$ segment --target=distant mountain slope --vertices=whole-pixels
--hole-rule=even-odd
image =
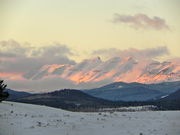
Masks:
[[[5,90],[9,93],[9,97],[5,100],[13,100],[27,96],[31,95],[32,94],[27,92],[21,91],[17,91],[9,89],[7,89]]]
[[[158,91],[169,94],[175,92],[179,89],[180,89],[180,81],[176,81],[174,82],[166,82],[151,84],[147,84],[146,86],[152,89],[158,90]]]
[[[180,88],[179,90],[161,99],[159,100],[163,101],[167,101],[174,100],[180,101]]]
[[[13,101],[25,103],[37,104],[41,105],[45,105],[58,108],[67,109],[69,110],[77,108],[94,108],[98,107],[98,108],[102,107],[106,107],[113,106],[114,104],[114,102],[109,101],[97,98],[89,95],[81,91],[77,90],[59,90],[61,91],[56,91],[48,93],[36,94],[35,94],[28,96],[16,99],[17,100],[13,100]]]
[[[107,88],[102,88],[84,91],[84,92],[88,93],[88,94],[96,97],[105,99],[115,101],[145,101],[155,99],[163,95],[164,95],[164,93],[154,90],[146,88],[135,86],[137,87],[133,87],[117,88],[112,89],[114,88],[105,89]]]
[[[161,109],[176,110],[180,110],[180,88],[179,90],[167,96],[156,101],[157,104],[156,105]]]
[[[154,100],[166,95],[174,92],[180,88],[180,82],[171,82],[155,84],[150,84],[132,83],[116,82],[99,88],[88,90],[83,90],[84,92],[88,94],[96,97],[110,100],[115,101],[143,101]]]

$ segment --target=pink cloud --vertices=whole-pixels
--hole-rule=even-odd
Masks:
[[[152,18],[144,14],[138,13],[140,14],[135,14],[134,16],[130,15],[123,15],[116,13],[114,15],[113,23],[122,23],[127,24],[133,28],[136,29],[142,28],[144,29],[149,28],[157,30],[167,29],[168,31],[169,27],[168,25],[167,25],[165,20],[161,18],[156,16],[152,17]]]

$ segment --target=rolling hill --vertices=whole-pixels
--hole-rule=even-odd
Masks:
[[[11,101],[26,103],[44,105],[59,108],[70,110],[79,109],[89,109],[93,108],[93,109],[97,108],[114,106],[114,108],[116,104],[114,102],[102,99],[97,98],[89,95],[81,91],[77,90],[72,90],[66,89],[68,90],[62,90],[46,93],[34,94],[16,99]]]

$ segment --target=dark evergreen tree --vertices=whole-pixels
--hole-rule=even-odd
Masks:
[[[4,101],[7,97],[8,99],[9,93],[4,91],[6,89],[7,85],[3,83],[5,81],[1,80],[0,81],[0,103],[3,99]]]

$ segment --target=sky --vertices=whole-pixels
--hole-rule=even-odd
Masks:
[[[152,57],[153,59],[164,60],[180,56],[179,49],[180,51],[180,19],[179,15],[180,11],[180,0],[98,0],[21,0],[0,0],[0,49],[1,79],[9,73],[9,77],[20,72],[25,72],[22,70],[30,70],[29,67],[34,68],[38,68],[46,64],[74,64],[80,62],[84,59],[99,56],[105,60],[111,57],[115,54],[121,56],[132,50],[140,50],[153,49],[160,53]],[[142,53],[144,57],[146,54]],[[21,77],[17,75],[16,78]]]

